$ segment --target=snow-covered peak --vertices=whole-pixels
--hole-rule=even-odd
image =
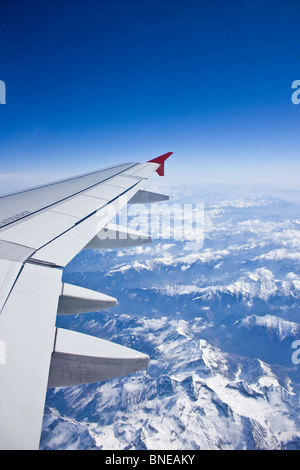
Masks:
[[[251,329],[255,327],[259,327],[275,333],[280,341],[282,341],[288,337],[297,337],[297,335],[300,335],[300,325],[297,323],[286,321],[279,317],[272,315],[258,316],[253,314],[253,315],[248,316],[241,321],[241,326]]]

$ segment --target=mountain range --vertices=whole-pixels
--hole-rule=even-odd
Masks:
[[[83,251],[70,263],[64,274],[66,281],[118,297],[118,306],[111,310],[83,315],[58,317],[58,326],[73,329],[116,342],[148,354],[151,359],[149,368],[143,372],[101,383],[48,390],[40,448],[46,449],[300,449],[299,397],[300,367],[292,361],[292,343],[300,338],[299,301],[300,295],[300,232],[299,205],[277,197],[254,195],[239,197],[221,194],[207,194],[169,188],[174,200],[178,203],[201,201],[204,205],[204,243],[171,239],[155,239],[152,244],[125,250]]]

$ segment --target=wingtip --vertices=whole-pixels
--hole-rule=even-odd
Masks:
[[[172,152],[168,152],[147,162],[157,163],[161,165],[156,169],[156,171],[159,176],[164,176],[164,164],[167,159],[174,153]]]

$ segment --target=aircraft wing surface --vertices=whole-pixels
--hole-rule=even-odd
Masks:
[[[154,202],[169,198],[143,190],[144,183],[155,170],[160,175],[164,175],[164,162],[172,153],[168,153],[149,162],[122,164],[13,194],[0,197],[0,448],[5,449],[38,449],[47,387],[58,387],[102,381],[147,368],[150,359],[147,355],[95,337],[56,327],[56,315],[81,314],[109,308],[117,304],[116,299],[105,294],[62,282],[63,268],[83,249],[100,249],[133,246],[150,242],[151,238],[147,235],[135,234],[110,222],[113,218],[127,203]]]

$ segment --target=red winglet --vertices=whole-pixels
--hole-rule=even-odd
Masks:
[[[156,170],[159,176],[164,176],[164,164],[168,157],[169,158],[173,153],[174,152],[169,152],[165,154],[153,159],[147,162],[151,162],[160,164],[160,165]]]

